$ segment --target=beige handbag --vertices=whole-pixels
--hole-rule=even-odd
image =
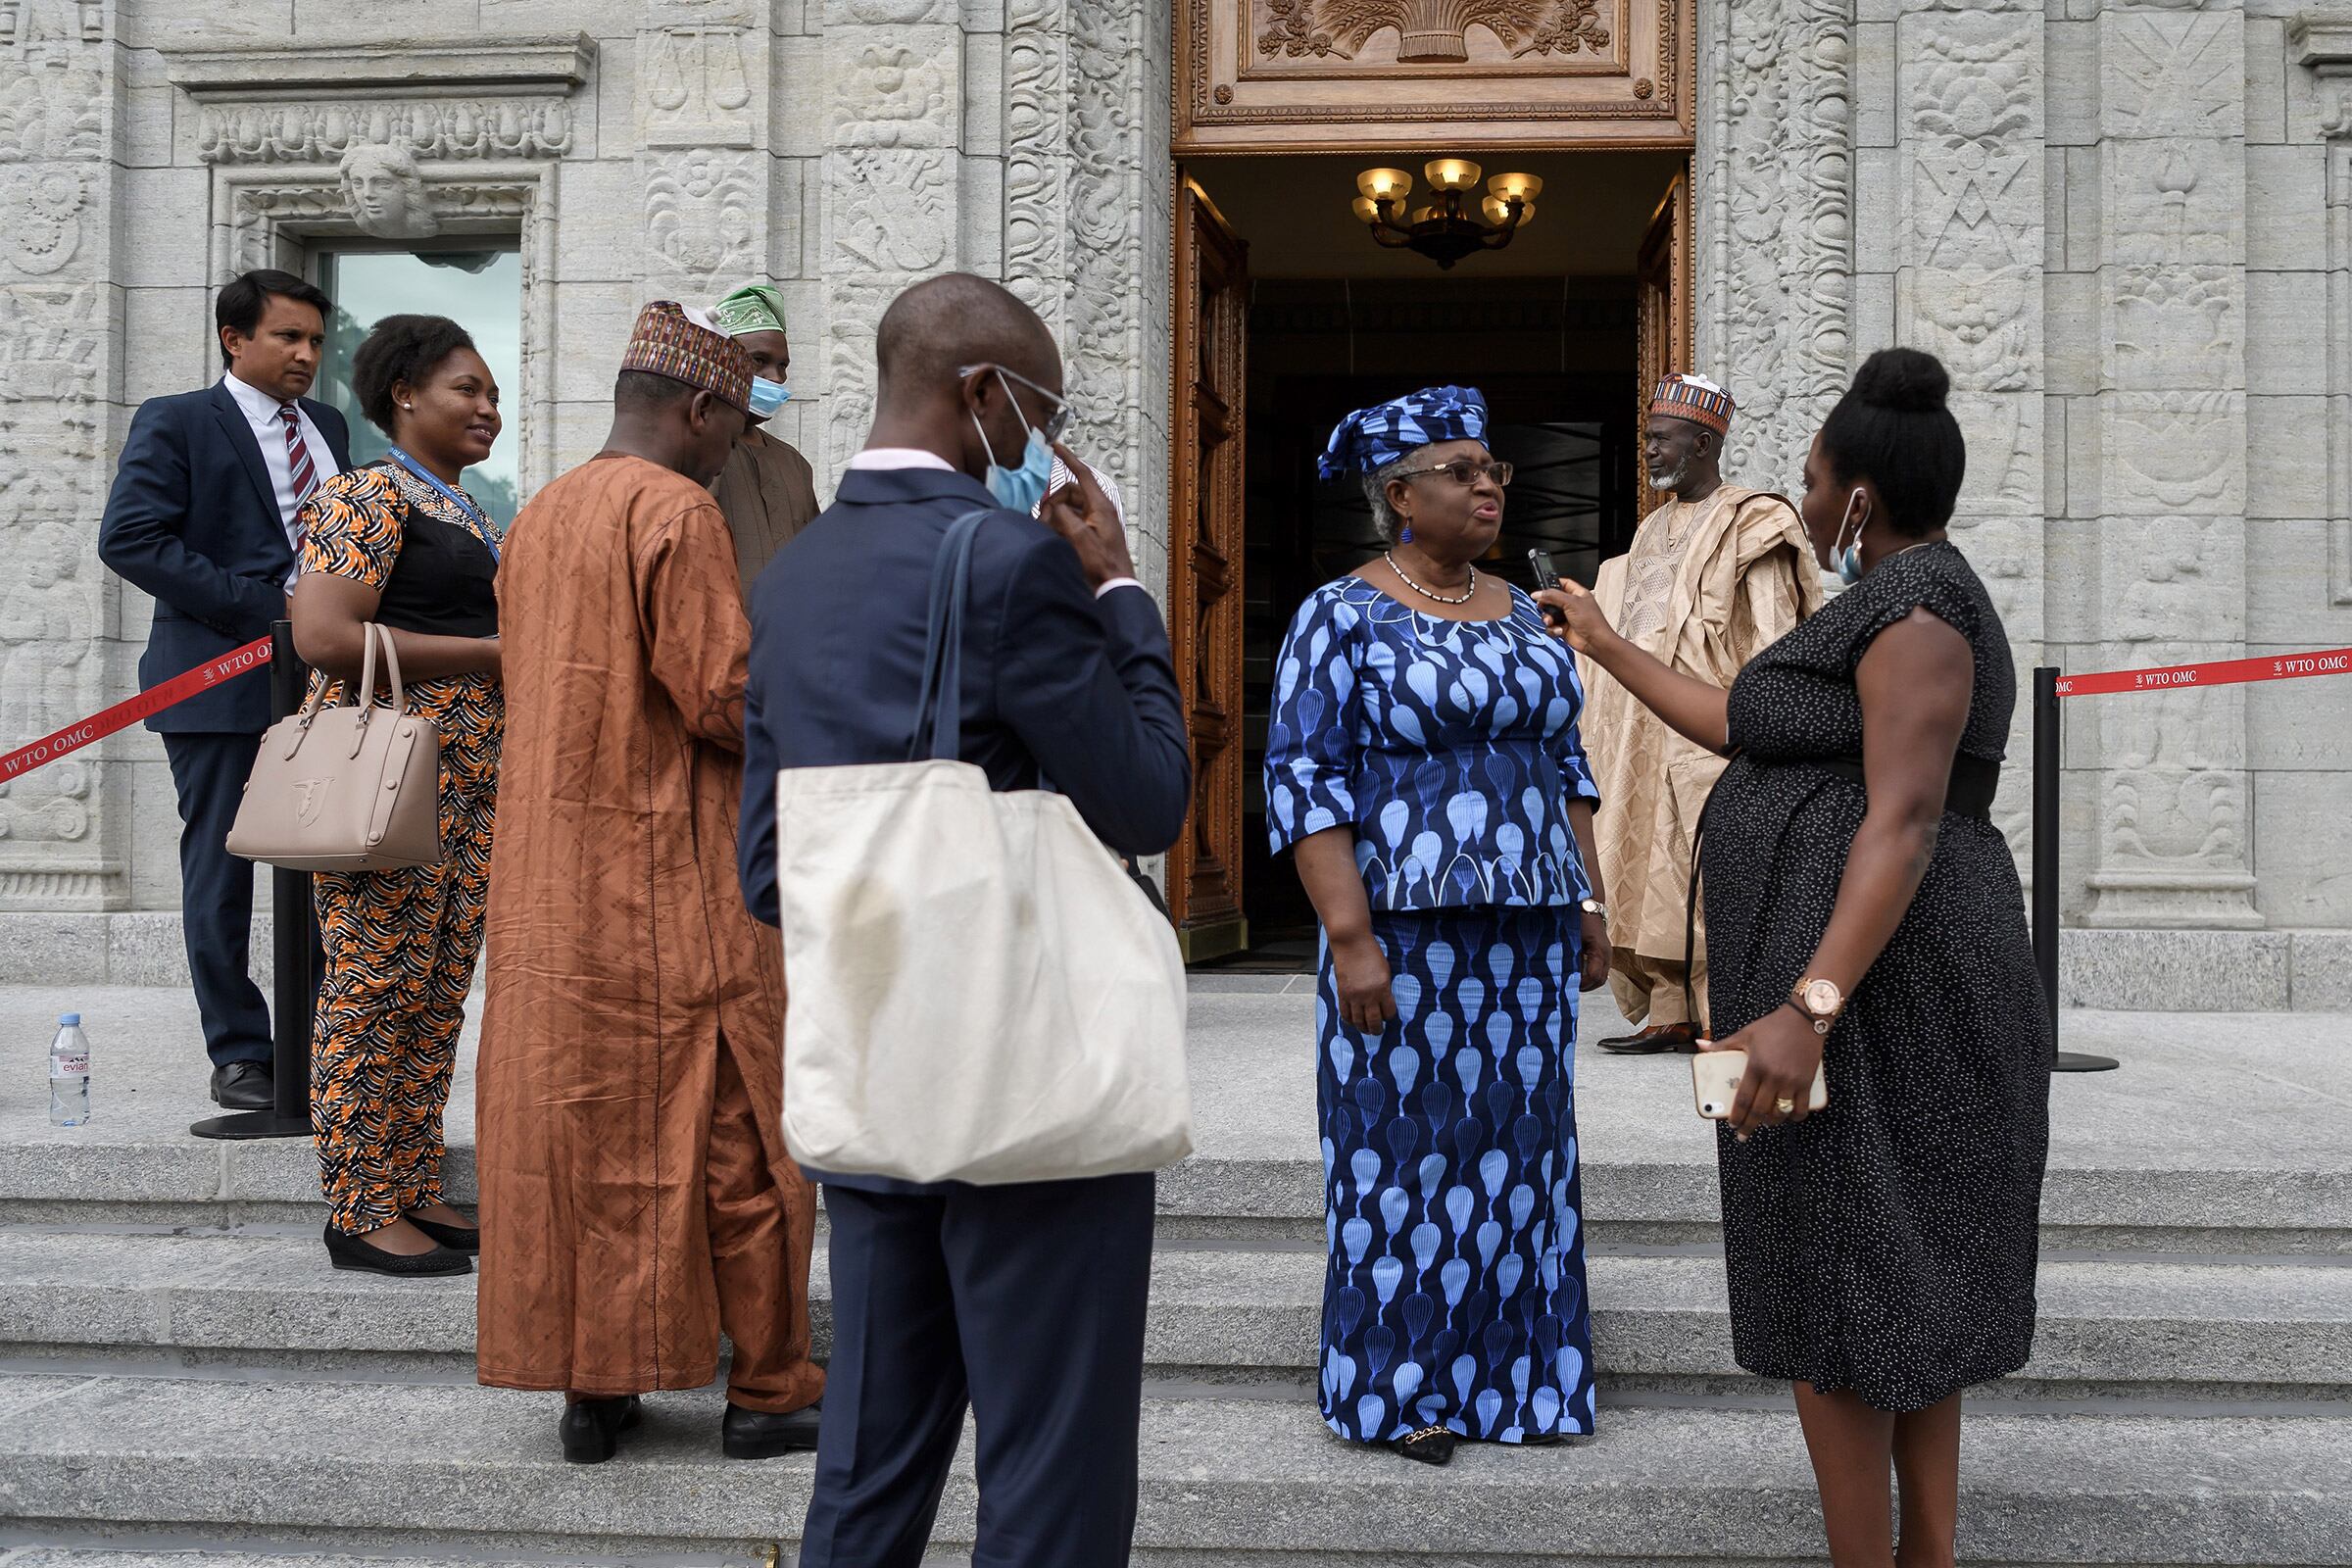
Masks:
[[[362,678],[345,684],[341,703],[321,710],[326,683],[321,681],[299,714],[277,721],[264,736],[225,847],[236,856],[281,867],[306,871],[367,871],[437,864],[442,858],[437,811],[439,735],[429,720],[408,711],[391,632],[367,622]],[[392,692],[389,710],[373,701],[379,639]]]

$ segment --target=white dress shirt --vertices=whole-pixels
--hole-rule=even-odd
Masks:
[[[244,414],[260,447],[290,547],[298,544],[295,520],[300,499],[293,490],[291,464],[278,400],[238,378],[233,372],[224,373],[222,381]],[[341,471],[322,433],[297,402],[295,406],[301,433],[318,484]],[[299,550],[295,570],[300,571]]]
[[[895,448],[867,448],[853,456],[847,465],[847,468],[873,471],[919,468],[955,471],[954,466],[936,454],[920,449]],[[1118,577],[1105,581],[1095,589],[1098,599],[1118,587],[1144,588],[1140,581],[1132,577]],[[1107,476],[1098,474],[1098,479],[1111,503],[1114,513],[1123,525],[1123,511],[1117,490]],[[1073,482],[1073,477],[1057,457],[1049,483],[1049,492]]]

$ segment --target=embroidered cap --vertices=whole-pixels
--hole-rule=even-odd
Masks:
[[[780,291],[768,284],[752,284],[738,289],[721,299],[711,311],[712,321],[718,329],[730,337],[760,331],[785,331],[783,303]]]
[[[1427,388],[1348,415],[1334,430],[1317,466],[1320,476],[1329,481],[1350,472],[1370,472],[1423,446],[1460,439],[1484,440],[1489,414],[1483,395],[1476,388],[1444,386]]]
[[[707,314],[668,300],[657,300],[646,305],[638,318],[620,369],[655,373],[709,392],[749,415],[752,367],[748,352],[714,325]]]
[[[1726,390],[1706,377],[1691,373],[1671,373],[1659,380],[1647,412],[1688,420],[1722,434],[1727,433],[1735,409],[1734,401]]]

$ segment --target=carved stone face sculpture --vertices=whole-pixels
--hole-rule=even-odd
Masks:
[[[414,153],[405,146],[385,143],[356,143],[344,154],[340,166],[341,184],[355,223],[362,231],[378,237],[407,239],[429,236],[438,231],[438,220],[430,208],[421,174]]]

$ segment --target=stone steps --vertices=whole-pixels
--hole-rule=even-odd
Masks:
[[[375,1545],[497,1535],[515,1542],[661,1543],[673,1552],[791,1540],[805,1501],[810,1462],[800,1456],[753,1468],[717,1458],[715,1395],[664,1396],[650,1402],[646,1431],[618,1462],[590,1468],[562,1464],[553,1438],[553,1398],[452,1386],[22,1375],[0,1381],[0,1512],[32,1530],[103,1521],[231,1541],[236,1531],[330,1530]],[[1138,1561],[1220,1563],[1804,1561],[1818,1556],[1817,1507],[1803,1449],[1784,1409],[1607,1405],[1598,1439],[1545,1451],[1470,1445],[1442,1472],[1336,1441],[1296,1400],[1149,1399],[1144,1424]],[[1976,1562],[2352,1564],[2352,1455],[2340,1423],[2303,1417],[2180,1420],[2146,1416],[1987,1413],[1972,1418],[1964,1450],[1963,1536]],[[951,1481],[934,1546],[968,1544],[974,1493],[967,1443]]]
[[[157,998],[118,995],[94,1000],[112,1018],[97,1122],[75,1130],[45,1127],[29,1080],[0,1080],[0,1568],[428,1568],[533,1563],[731,1568],[789,1561],[808,1481],[807,1460],[734,1466],[717,1456],[715,1390],[660,1397],[646,1438],[613,1466],[564,1467],[555,1454],[553,1398],[474,1387],[472,1280],[396,1281],[327,1269],[308,1143],[200,1144],[184,1135],[202,1085]],[[1580,1055],[1578,1098],[1602,1435],[1548,1452],[1472,1447],[1436,1472],[1333,1441],[1314,1417],[1311,1371],[1324,1258],[1306,997],[1195,990],[1192,1044],[1200,1151],[1160,1178],[1138,1550],[1144,1568],[1622,1568],[1688,1561],[1777,1568],[1821,1561],[1815,1494],[1786,1391],[1740,1374],[1732,1359],[1717,1226],[1712,1132],[1690,1115],[1682,1060]],[[2056,1082],[2035,1363],[1970,1399],[1962,1544],[1969,1560],[2014,1565],[2352,1564],[2352,1154],[2328,1071],[2308,1047],[2227,1019],[2073,1020],[2074,1043],[2128,1056],[2125,1073]],[[967,1442],[926,1565],[968,1561],[974,1494]],[[451,1196],[473,1195],[470,1063],[463,1054],[449,1117]],[[830,1337],[821,1244],[812,1292],[820,1349]]]
[[[316,1156],[307,1140],[211,1144],[179,1135],[113,1140],[97,1127],[37,1142],[0,1144],[0,1224],[148,1227],[294,1226],[319,1222]],[[2056,1249],[2170,1252],[2352,1254],[2352,1171],[2248,1168],[2122,1169],[2053,1163],[2044,1181],[2043,1245]],[[1159,1232],[1177,1241],[1320,1241],[1323,1233],[1320,1163],[1288,1150],[1264,1155],[1200,1153],[1161,1174],[1158,1189]],[[1595,1241],[1639,1246],[1715,1244],[1720,1236],[1712,1149],[1702,1143],[1684,1160],[1617,1157],[1588,1143],[1583,1168],[1589,1235]],[[476,1192],[471,1143],[451,1143],[445,1176],[453,1201],[471,1202]]]
[[[269,1361],[367,1373],[430,1370],[469,1378],[475,1330],[473,1278],[402,1280],[329,1269],[315,1239],[295,1236],[164,1236],[0,1231],[0,1353],[16,1358],[130,1354],[151,1365]],[[2352,1416],[2352,1266],[2329,1260],[2243,1262],[2075,1258],[2044,1261],[2035,1361],[1997,1393],[2022,1397],[2343,1401]],[[1156,1377],[1310,1386],[1325,1260],[1318,1250],[1163,1246],[1156,1254],[1146,1356]],[[1710,1388],[1746,1380],[1733,1360],[1721,1260],[1704,1254],[1599,1251],[1590,1261],[1595,1361],[1613,1389]],[[821,1250],[811,1275],[818,1353],[829,1344],[829,1282]]]

